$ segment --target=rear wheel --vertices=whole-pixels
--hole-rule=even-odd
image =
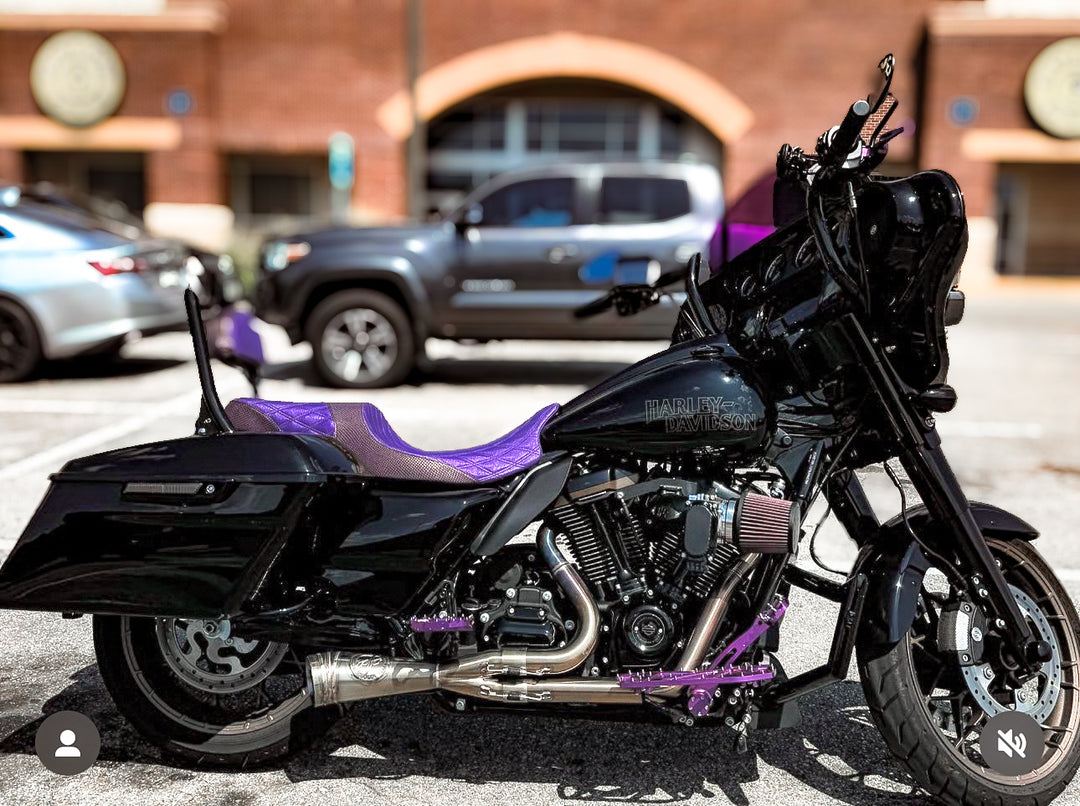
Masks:
[[[39,335],[33,321],[27,312],[18,305],[7,300],[0,299],[0,383],[16,382],[30,375],[41,359],[41,347]]]
[[[319,303],[311,313],[304,333],[312,346],[314,364],[322,378],[333,386],[349,388],[376,388],[396,385],[403,381],[415,362],[415,340],[409,318],[398,303],[382,293],[366,290],[349,290],[336,293]]]
[[[302,656],[288,645],[264,640],[247,640],[231,634],[229,621],[168,619],[98,616],[94,618],[95,648],[102,677],[119,710],[143,736],[170,755],[196,764],[246,766],[270,762],[299,748],[328,726],[334,715],[325,709],[311,710]]]
[[[919,784],[946,804],[1048,804],[1062,791],[1080,765],[1080,620],[1068,595],[1038,552],[1028,542],[987,540],[1032,631],[1052,646],[1055,656],[1034,674],[1019,679],[1011,678],[1000,650],[1001,642],[993,623],[987,621],[977,601],[965,593],[966,585],[951,571],[929,570],[924,581],[915,623],[897,644],[887,645],[882,614],[873,614],[860,637],[859,662],[865,695],[873,718],[893,754],[902,761]],[[1009,709],[1029,714],[1042,728],[1046,749],[1038,766],[1028,774],[1013,777],[994,770],[982,756],[979,739],[988,719]],[[961,648],[944,645],[960,623],[972,639]]]

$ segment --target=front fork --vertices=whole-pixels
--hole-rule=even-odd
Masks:
[[[925,550],[970,571],[964,576],[971,581],[971,595],[977,600],[985,600],[990,616],[998,620],[1005,647],[1019,667],[1030,670],[1049,659],[1052,651],[1047,643],[1036,638],[1022,614],[971,510],[970,505],[943,452],[940,439],[932,420],[919,418],[908,400],[901,394],[902,383],[871,341],[855,317],[849,316],[845,329],[853,347],[859,354],[900,448],[899,458],[933,520],[947,528],[914,537]],[[858,519],[861,503],[848,501],[849,516]],[[943,535],[944,539],[934,539],[937,534]]]

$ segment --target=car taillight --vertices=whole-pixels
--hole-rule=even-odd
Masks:
[[[145,271],[149,265],[146,260],[140,257],[132,257],[126,256],[117,258],[93,260],[88,262],[92,267],[104,276]]]

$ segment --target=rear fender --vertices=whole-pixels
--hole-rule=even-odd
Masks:
[[[863,611],[867,618],[880,618],[884,621],[882,634],[890,644],[899,641],[911,626],[915,617],[919,593],[924,575],[931,564],[917,543],[913,540],[902,515],[897,515],[882,525],[877,537],[859,557],[850,575],[865,574],[870,579],[868,599]],[[984,535],[1004,539],[1034,540],[1039,532],[1019,517],[992,505],[971,501],[971,510]],[[916,534],[930,536],[941,526],[932,520],[926,508],[921,505],[907,509],[907,523]]]

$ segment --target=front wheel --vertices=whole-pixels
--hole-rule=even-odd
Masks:
[[[892,753],[903,762],[918,784],[946,804],[1048,804],[1065,788],[1080,764],[1080,620],[1068,595],[1043,558],[1027,542],[987,540],[1033,632],[1052,646],[1055,656],[1034,674],[1017,680],[1003,664],[997,630],[965,588],[971,587],[950,570],[930,569],[924,579],[915,622],[899,643],[887,644],[882,614],[870,614],[861,634],[858,655],[861,678],[872,717]],[[1013,777],[994,770],[981,754],[979,737],[988,719],[1009,709],[1026,713],[1042,726],[1046,749],[1035,770]],[[961,647],[956,646],[957,623],[973,639]]]
[[[120,711],[144,737],[175,758],[202,765],[248,766],[270,762],[297,749],[326,728],[333,717],[325,708],[313,712],[301,656],[288,645],[264,640],[248,640],[232,634],[228,621],[94,616],[94,645],[103,681]]]

